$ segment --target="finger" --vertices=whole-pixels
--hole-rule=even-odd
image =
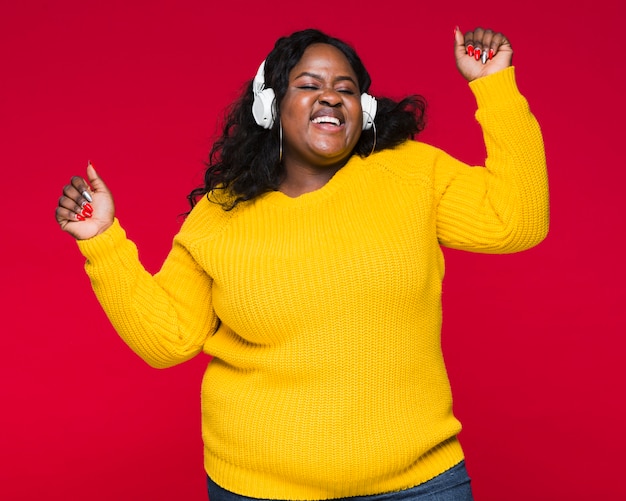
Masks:
[[[90,202],[92,201],[91,195],[88,192],[87,184],[84,179],[78,176],[73,176],[69,185],[66,185],[63,190],[63,195],[74,204],[79,207],[78,213],[84,212],[89,213],[89,218],[93,211],[93,207]],[[86,218],[88,214],[83,214]]]
[[[506,37],[501,33],[494,33],[490,46],[491,50],[493,53],[490,59],[497,54],[501,47],[508,46],[510,50],[510,43]]]
[[[86,181],[82,177],[78,176],[73,176],[71,179],[71,185],[75,188],[81,199],[76,198],[76,201],[80,203],[91,202],[93,201],[90,188]]]
[[[473,31],[469,31],[465,33],[464,38],[464,44],[466,53],[471,57],[474,57],[474,51],[475,49]]]
[[[454,30],[455,44],[455,51],[460,51],[465,54],[466,50],[464,43],[464,38],[463,34],[458,26],[456,26]]]
[[[86,183],[78,176],[71,177],[70,184],[63,187],[63,195],[77,203],[81,203],[83,199],[81,192],[85,190]]]
[[[479,27],[474,29],[474,31],[468,31],[465,35],[465,44],[469,40],[471,41],[471,45],[473,50],[471,55],[469,50],[467,54],[473,56],[476,61],[480,60],[480,57],[483,51],[483,37],[485,30]]]
[[[493,40],[494,34],[493,30],[489,29],[485,29],[483,35],[482,41],[482,45],[483,49],[480,58],[482,63],[485,64],[487,60],[492,58],[494,52],[491,46]]]
[[[109,191],[108,188],[104,182],[100,177],[90,161],[87,167],[87,176],[90,183],[92,187],[94,192],[103,191]]]
[[[65,194],[58,199],[58,207],[62,208],[73,213],[78,216],[72,219],[83,220],[91,218],[93,214],[93,207],[90,203],[85,201],[82,196],[78,198],[83,202],[79,202],[74,198]],[[69,184],[65,191],[71,193],[75,192],[75,188]]]
[[[69,222],[85,221],[86,218],[72,210],[71,210],[59,205],[56,209],[55,214],[56,219],[58,223],[63,226]]]

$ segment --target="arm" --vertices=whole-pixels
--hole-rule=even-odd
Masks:
[[[457,30],[456,46],[458,67],[469,82],[478,104],[476,116],[483,130],[487,154],[485,168],[467,166],[443,154],[437,166],[437,192],[440,196],[437,214],[438,237],[442,245],[454,248],[489,253],[517,252],[537,245],[547,235],[549,219],[549,196],[544,148],[540,128],[525,99],[517,90],[514,69],[510,64],[512,52],[506,54],[494,71],[486,71],[490,64],[503,54],[502,46],[493,59],[484,63],[466,54],[465,42]],[[500,35],[500,40],[510,50],[507,40]]]
[[[136,246],[126,236],[117,219],[107,231],[93,239],[78,241],[79,248],[87,259],[85,268],[90,278],[94,292],[116,331],[129,347],[151,366],[161,368],[172,366],[190,359],[201,352],[205,340],[215,329],[217,320],[211,306],[211,280],[195,261],[178,237],[174,241],[173,247],[159,272],[152,277],[139,262]]]
[[[211,305],[211,280],[190,253],[181,232],[175,239],[173,247],[159,272],[153,276],[146,271],[139,261],[136,245],[130,241],[114,216],[112,196],[91,166],[88,173],[92,189],[82,178],[74,177],[70,185],[65,187],[57,209],[57,220],[63,229],[77,238],[78,247],[87,259],[85,267],[97,297],[114,328],[131,349],[153,367],[168,367],[188,360],[201,351],[205,340],[215,329],[218,322]],[[85,190],[92,200],[93,211],[82,220],[75,217],[80,213]]]

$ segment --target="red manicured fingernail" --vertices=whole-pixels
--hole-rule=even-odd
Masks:
[[[474,54],[474,49],[473,45],[468,45],[467,48],[467,52],[469,56],[473,56]]]
[[[85,203],[83,207],[83,211],[86,211],[90,213],[93,213],[94,210],[92,205],[89,203]]]
[[[92,217],[92,213],[84,210],[81,213],[82,216],[86,218],[90,218]]]
[[[493,49],[489,49],[488,57],[490,61],[492,59],[494,55],[494,51]]]
[[[85,221],[85,217],[80,214],[75,214],[76,219],[80,221]]]
[[[474,52],[474,56],[477,61],[480,59],[481,51],[481,49],[477,48]]]

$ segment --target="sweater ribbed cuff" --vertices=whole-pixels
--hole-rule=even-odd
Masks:
[[[116,217],[113,223],[106,231],[92,238],[84,240],[76,240],[80,251],[88,260],[96,260],[104,258],[113,254],[127,241],[126,237],[126,233]]]
[[[495,106],[505,105],[515,99],[519,98],[520,94],[516,81],[515,74],[515,67],[511,66],[507,68],[490,75],[476,79],[469,83],[470,88],[474,94],[478,108],[496,105]]]

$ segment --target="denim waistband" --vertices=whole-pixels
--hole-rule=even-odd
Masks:
[[[472,501],[471,481],[466,469],[465,462],[461,461],[460,463],[430,480],[422,484],[408,489],[380,494],[358,496],[343,498],[334,498],[333,501],[457,501]],[[207,475],[208,492],[211,501],[270,501],[268,500],[261,500],[233,493],[217,485]]]

